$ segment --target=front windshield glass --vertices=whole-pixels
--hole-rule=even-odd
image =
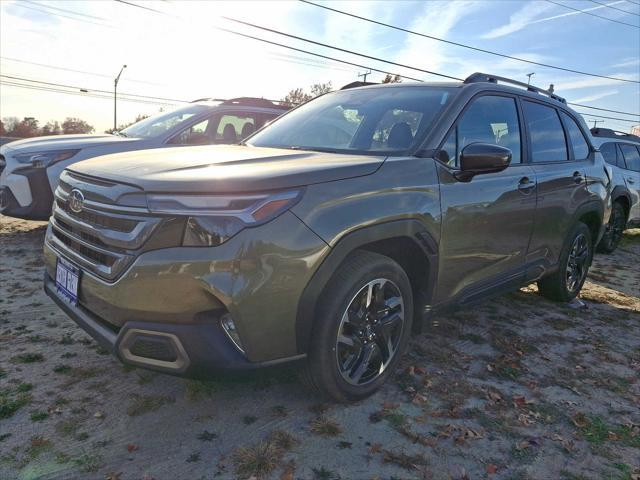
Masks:
[[[199,114],[208,109],[203,105],[191,104],[168,112],[163,112],[140,121],[119,132],[128,137],[143,138],[149,138],[156,137],[165,133],[174,127],[185,122],[195,115]]]
[[[457,91],[456,87],[408,87],[374,88],[340,91],[320,97],[285,115],[248,140],[248,144],[259,147],[271,147],[367,154],[401,155],[421,141],[424,135],[445,105],[450,102]]]

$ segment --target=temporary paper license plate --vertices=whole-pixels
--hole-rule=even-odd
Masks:
[[[77,304],[78,298],[78,290],[80,274],[81,274],[80,269],[76,267],[67,261],[61,258],[58,258],[56,269],[56,285],[58,292],[65,296],[73,305]]]

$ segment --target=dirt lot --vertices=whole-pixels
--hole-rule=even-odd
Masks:
[[[103,351],[43,295],[41,249],[45,224],[0,218],[0,479],[197,479],[265,477],[279,479],[480,479],[635,479],[640,477],[640,230],[628,230],[621,246],[614,255],[597,257],[582,295],[585,310],[543,300],[532,287],[490,302],[481,307],[437,319],[415,340],[394,380],[369,400],[349,406],[323,404],[303,389],[291,370],[259,372],[247,377],[202,382],[190,381],[125,367]]]

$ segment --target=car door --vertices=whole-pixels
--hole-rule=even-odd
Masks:
[[[523,112],[528,135],[531,164],[537,178],[537,204],[535,224],[527,261],[541,263],[545,268],[554,266],[558,260],[567,235],[575,220],[574,214],[590,197],[587,187],[586,172],[592,153],[582,131],[575,121],[565,113],[560,114],[557,109],[549,105],[528,100],[523,100]]]
[[[640,222],[640,149],[635,145],[624,143],[619,143],[618,146],[624,158],[625,165],[622,170],[625,182],[632,197],[632,203],[630,211],[629,220],[633,222]]]
[[[484,94],[472,100],[449,133],[439,153],[439,159],[444,163],[439,166],[440,191],[442,214],[438,277],[436,291],[436,304],[453,298],[462,303],[522,281],[524,263],[533,226],[536,203],[536,181],[533,169],[524,162],[521,120],[515,96],[499,94]],[[497,144],[511,149],[513,155],[510,166],[501,172],[476,175],[469,181],[459,181],[455,175],[461,152],[468,144],[476,142]]]

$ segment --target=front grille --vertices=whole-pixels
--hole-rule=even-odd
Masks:
[[[83,222],[101,228],[111,229],[122,232],[131,232],[138,222],[123,218],[105,216],[84,210],[78,213],[72,211],[65,202],[56,200],[58,207],[62,209],[68,215],[74,217]]]
[[[115,281],[135,259],[155,228],[161,223],[161,218],[150,216],[144,208],[120,207],[116,205],[85,200],[80,211],[71,211],[68,200],[71,189],[65,187],[57,188],[51,222],[51,234],[46,238],[50,245],[61,254],[67,257],[82,268],[91,272],[109,281]],[[98,192],[85,190],[85,198],[100,192],[101,185],[96,184],[91,186]],[[86,188],[86,183],[82,186]]]

